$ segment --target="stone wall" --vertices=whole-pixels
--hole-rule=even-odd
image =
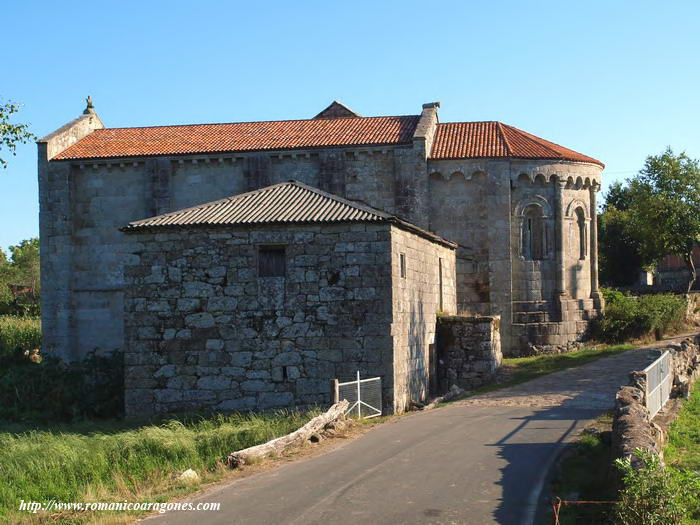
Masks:
[[[381,376],[386,411],[401,411],[412,400],[423,400],[427,382],[422,361],[434,331],[438,258],[445,258],[445,302],[454,310],[454,251],[386,223],[380,224],[296,225],[257,227],[253,229],[196,229],[151,233],[130,233],[135,251],[125,269],[126,413],[130,415],[201,409],[226,410],[252,410],[329,403],[331,379],[351,380],[358,369],[363,376]],[[257,273],[258,245],[279,244],[285,245],[286,271],[285,277],[259,277]],[[410,277],[396,284],[392,270],[399,255],[391,256],[394,243],[407,251]],[[415,316],[422,304],[422,316]],[[395,303],[398,314],[391,314]]]
[[[500,316],[503,355],[521,355],[541,351],[562,351],[581,338],[589,322],[600,309],[600,301],[595,302],[592,277],[595,270],[593,260],[595,236],[591,210],[595,207],[595,194],[600,186],[600,167],[588,164],[551,161],[506,161],[497,159],[429,160],[430,186],[430,229],[459,244],[457,255],[457,305],[460,312]],[[523,213],[529,205],[539,206],[543,216],[543,258],[532,260],[523,255]],[[580,213],[583,221],[583,244],[578,219]]]
[[[646,374],[642,371],[631,371],[630,376],[630,385],[621,387],[616,396],[613,423],[612,445],[616,457],[632,457],[635,464],[634,450],[639,448],[660,455],[665,438],[664,431],[650,419],[646,403]],[[671,354],[671,373],[674,377],[671,397],[687,397],[693,383],[700,375],[700,336],[684,340],[680,343],[667,346],[662,351],[668,350]]]
[[[219,410],[241,410],[329,403],[331,378],[352,378],[359,369],[363,376],[382,376],[387,400],[391,403],[392,356],[391,317],[390,229],[388,225],[345,225],[266,227],[250,231],[196,230],[135,234],[140,247],[132,264],[126,267],[127,293],[125,302],[126,352],[126,414],[133,415],[207,408]],[[257,244],[281,243],[286,246],[286,277],[257,277]]]
[[[435,341],[436,318],[439,311],[456,313],[455,272],[455,254],[453,249],[438,245],[409,232],[393,227],[391,236],[392,250],[392,264],[391,268],[393,288],[392,305],[393,314],[391,332],[394,348],[394,410],[400,412],[408,409],[411,401],[423,402],[429,397],[430,380],[435,368],[429,352]],[[401,276],[401,254],[405,257],[406,277]]]
[[[700,292],[686,294],[687,304],[686,318],[688,322],[697,326],[700,326]]]
[[[454,384],[465,390],[472,390],[480,386],[493,382],[498,368],[502,361],[500,338],[500,318],[483,316],[439,316],[438,321],[437,353],[438,363],[438,393],[446,393]]]
[[[424,178],[414,170],[425,167],[424,150],[418,156],[411,146],[380,148],[366,148],[361,151],[333,148],[327,150],[238,154],[225,157],[215,156],[166,157],[150,159],[123,159],[89,162],[49,161],[47,146],[40,144],[40,189],[42,216],[42,274],[44,281],[44,325],[48,327],[45,345],[47,352],[69,360],[80,359],[93,349],[109,351],[122,347],[123,266],[132,251],[131,240],[118,230],[129,222],[238,194],[267,185],[295,179],[349,198],[359,200],[390,213],[401,211],[404,217],[426,227],[428,212],[424,210],[426,191],[417,187]],[[48,143],[53,155],[61,150]],[[70,128],[70,134],[80,136],[77,129]],[[415,206],[409,214],[408,205]]]

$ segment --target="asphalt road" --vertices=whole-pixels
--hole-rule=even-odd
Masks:
[[[618,386],[627,383],[627,371],[646,366],[649,360],[647,351],[632,351],[580,367],[542,377],[528,383],[430,411],[408,415],[374,428],[364,435],[324,454],[253,475],[204,493],[190,500],[194,502],[221,502],[221,510],[216,512],[170,512],[148,520],[148,525],[167,524],[339,524],[530,524],[541,501],[541,493],[549,468],[561,449],[578,431],[611,406]]]

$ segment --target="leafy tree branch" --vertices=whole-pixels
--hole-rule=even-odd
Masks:
[[[17,144],[29,142],[36,139],[35,135],[29,131],[29,124],[14,123],[10,122],[12,116],[20,111],[21,105],[10,102],[4,103],[0,103],[0,155],[2,156],[4,150],[9,151],[13,156],[16,155],[16,148]],[[3,168],[7,168],[7,161],[1,156],[0,157],[0,164]]]

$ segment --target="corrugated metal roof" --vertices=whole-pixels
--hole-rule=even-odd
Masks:
[[[488,122],[465,122],[443,123],[438,124],[430,157],[432,159],[491,158],[510,158],[562,160],[593,163],[604,167],[603,163],[598,160],[538,137],[514,127],[493,121]]]
[[[455,248],[455,244],[431,232],[422,229],[395,216],[360,203],[341,198],[297,181],[288,181],[246,193],[130,223],[121,230],[128,232],[167,228],[230,226],[280,224],[337,223],[356,222],[389,222],[439,243]]]
[[[410,143],[420,116],[408,116],[365,117],[253,122],[98,129],[57,155],[51,160],[92,159],[160,155],[172,155],[277,150],[340,146],[393,145]]]

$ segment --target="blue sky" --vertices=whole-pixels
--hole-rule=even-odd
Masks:
[[[282,2],[144,1],[94,2],[10,0],[3,5],[3,40],[6,45],[0,72],[0,99],[24,103],[21,120],[30,122],[36,135],[45,135],[81,113],[88,93],[105,124],[112,127],[188,123],[309,118],[336,98],[365,116],[415,114],[424,102],[440,100],[440,121],[500,120],[606,162],[605,183],[634,175],[647,155],[659,153],[666,145],[700,158],[700,2],[592,1],[585,2],[539,1],[428,2],[424,1]],[[0,244],[2,248],[38,234],[38,216],[35,144],[19,147],[8,168],[0,171]]]

